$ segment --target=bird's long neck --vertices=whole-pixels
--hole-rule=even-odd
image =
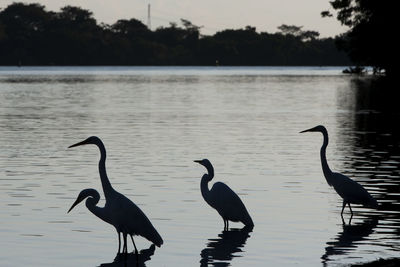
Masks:
[[[100,177],[104,194],[106,199],[107,199],[114,190],[109,180],[106,172],[106,168],[105,164],[106,160],[106,151],[104,145],[100,140],[99,142],[95,144],[98,146],[101,155],[99,163],[99,169]]]
[[[99,218],[107,222],[108,220],[103,208],[96,206],[100,199],[100,196],[98,192],[94,190],[91,192],[85,203],[86,207],[95,215]]]
[[[201,182],[200,186],[202,195],[206,202],[211,205],[209,201],[209,195],[210,189],[209,191],[208,185],[209,181],[211,181],[214,176],[214,171],[212,166],[206,166],[207,170],[208,170],[208,174],[204,174],[201,180]]]
[[[210,192],[208,187],[208,183],[210,180],[208,176],[208,174],[204,174],[201,180],[200,189],[201,187],[201,193],[206,202],[208,203],[209,196],[209,192]]]
[[[331,171],[327,162],[326,155],[326,149],[328,145],[329,141],[327,130],[322,132],[324,140],[324,141],[320,151],[320,155],[321,159],[322,169],[325,177],[329,185],[333,184],[331,183],[332,171]]]

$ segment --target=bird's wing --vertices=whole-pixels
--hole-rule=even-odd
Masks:
[[[249,221],[249,215],[243,203],[239,197],[230,187],[225,184],[221,182],[215,183],[210,191],[211,198],[212,200],[213,206],[220,214],[223,217],[233,221],[245,221],[245,222]]]
[[[351,203],[368,205],[375,201],[370,194],[369,194],[365,188],[355,181],[344,175],[339,173],[333,173],[334,177],[333,182],[333,186],[337,193],[345,200]]]
[[[144,237],[158,246],[160,246],[163,242],[161,237],[148,218],[142,210],[134,203],[124,195],[120,194],[118,197],[118,204],[117,208],[118,210],[117,215],[121,220],[123,231],[127,231],[127,233],[134,235],[139,235]]]

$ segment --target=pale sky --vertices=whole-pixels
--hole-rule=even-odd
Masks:
[[[44,0],[26,1],[23,3],[39,3],[46,6],[47,10],[59,11],[61,7],[68,5],[79,6],[92,11],[97,21],[111,24],[120,19],[137,18],[147,25],[147,5],[151,3],[151,25],[153,30],[160,26],[168,26],[170,22],[180,22],[181,17],[199,26],[203,26],[201,34],[213,34],[217,31],[225,29],[234,29],[243,28],[248,25],[255,26],[258,32],[265,31],[272,33],[277,31],[277,27],[283,24],[302,26],[304,30],[315,30],[321,33],[321,37],[334,36],[347,30],[334,18],[321,18],[320,13],[324,10],[331,10],[328,0],[249,0],[245,1],[233,0],[120,0]],[[14,2],[19,0],[0,0],[0,9]]]

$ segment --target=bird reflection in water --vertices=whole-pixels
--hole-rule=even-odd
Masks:
[[[216,239],[209,239],[209,241],[206,248],[201,251],[201,255],[200,266],[229,266],[231,260],[235,257],[242,257],[239,255],[233,255],[236,253],[241,252],[245,244],[250,232],[252,231],[253,227],[244,226],[246,227],[239,229],[232,228],[229,230],[225,230],[220,233]]]
[[[118,253],[113,262],[111,263],[104,263],[99,266],[101,267],[144,267],[147,265],[144,263],[150,260],[152,255],[154,255],[155,249],[155,245],[153,244],[147,249],[140,250],[140,251],[138,255],[134,252],[126,254],[122,253]]]
[[[351,225],[351,217],[347,225],[343,220],[342,229],[343,231],[338,233],[335,237],[333,241],[329,241],[326,243],[325,254],[321,257],[323,265],[326,266],[328,262],[332,260],[332,256],[346,255],[350,253],[356,249],[361,241],[365,240],[374,230],[378,224],[378,219],[375,215],[374,217],[366,217],[362,222]]]

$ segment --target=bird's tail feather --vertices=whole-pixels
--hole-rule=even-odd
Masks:
[[[371,198],[369,205],[371,207],[377,209],[379,206],[377,200],[372,197]]]
[[[163,244],[163,239],[161,237],[158,233],[157,231],[156,233],[157,235],[155,237],[153,243],[159,247]]]
[[[363,202],[361,204],[366,207],[371,208],[377,209],[379,206],[379,205],[376,199],[373,197],[368,193],[367,194],[367,198],[365,198]]]
[[[252,227],[254,227],[254,225],[253,221],[251,217],[247,211],[246,209],[246,213],[242,221],[243,224],[245,224],[245,226]]]
[[[153,243],[157,246],[159,247],[163,244],[163,240],[159,233],[157,231],[153,226],[152,229],[143,235],[144,237]]]

